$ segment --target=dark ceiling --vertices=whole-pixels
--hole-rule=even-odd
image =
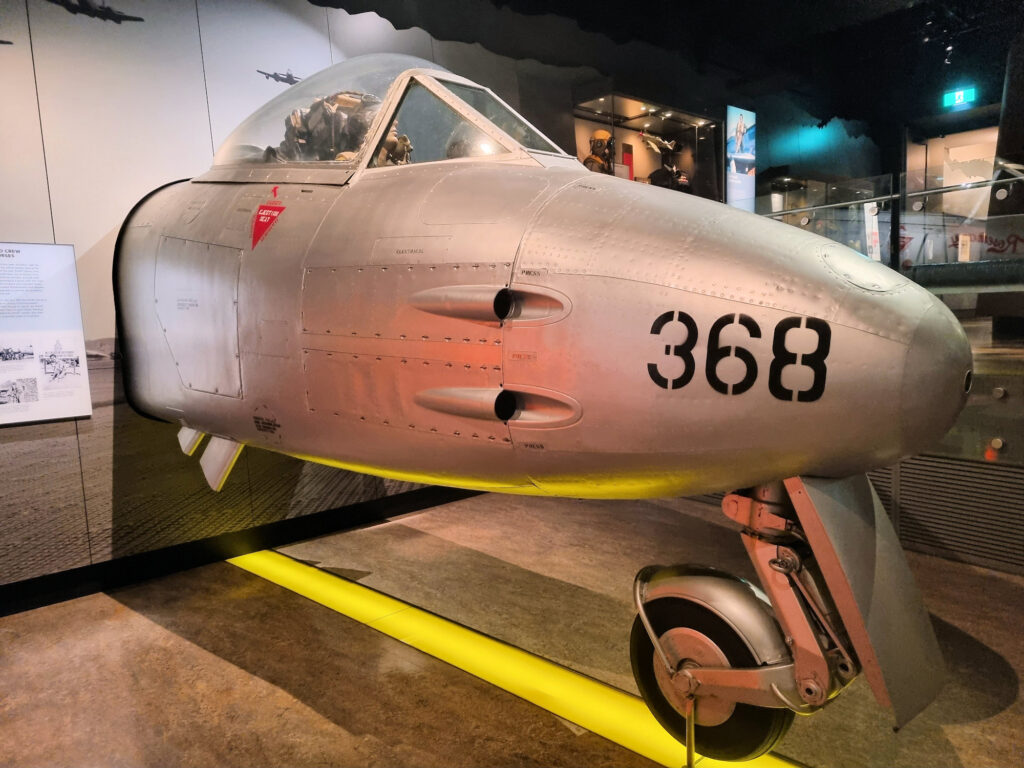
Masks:
[[[1023,0],[728,0],[648,0],[614,5],[564,0],[312,0],[314,4],[344,8],[353,13],[374,10],[398,28],[421,26],[438,39],[480,43],[496,53],[548,63],[591,65],[613,76],[608,67],[579,53],[595,47],[574,48],[545,34],[545,14],[575,21],[583,33],[597,33],[619,44],[638,40],[678,54],[696,71],[723,78],[730,92],[751,98],[782,91],[823,123],[834,117],[867,121],[872,133],[937,114],[942,91],[968,82],[977,86],[981,104],[1000,102],[1006,56],[1012,39],[1024,30]],[[526,21],[515,29],[495,22],[509,19],[509,10]],[[538,34],[524,34],[532,22]]]

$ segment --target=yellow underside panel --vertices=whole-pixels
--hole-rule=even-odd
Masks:
[[[297,453],[285,453],[293,458],[355,472],[377,476],[400,481],[452,487],[491,492],[528,494],[533,495],[548,495],[534,485],[512,486],[479,478],[471,478],[424,473],[396,471],[352,462],[345,462]]]
[[[685,495],[699,485],[699,473],[686,472],[655,474],[640,472],[633,475],[578,477],[562,476],[535,480],[537,484],[512,485],[482,478],[401,471],[295,453],[285,453],[294,458],[346,470],[402,481],[516,495],[554,496],[603,499],[633,499]]]
[[[639,698],[383,594],[271,551],[262,551],[232,559],[228,562],[347,616],[535,704],[563,718],[665,766],[679,767],[686,763],[685,748],[662,728]],[[699,765],[708,768],[743,765],[753,768],[791,768],[795,764],[768,754],[756,760],[739,764],[700,758]]]

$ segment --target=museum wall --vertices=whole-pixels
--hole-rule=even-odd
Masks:
[[[924,158],[917,158],[921,165],[912,165],[908,152],[907,174],[912,175],[918,174],[924,177],[929,189],[967,184],[992,179],[998,134],[998,126],[948,134],[926,140]],[[990,189],[961,190],[954,195],[943,196],[942,213],[977,220],[988,220]]]
[[[424,57],[489,86],[565,146],[572,150],[571,92],[574,81],[593,72],[518,61],[497,55],[476,44],[435,40],[421,29],[398,30],[375,14],[321,9],[301,0],[177,0],[159,3],[119,0],[111,5],[144,21],[117,23],[75,14],[47,0],[0,4],[0,38],[13,44],[0,46],[0,169],[0,242],[73,244],[76,252],[93,412],[91,418],[0,428],[0,461],[6,473],[0,507],[0,585],[398,493],[414,486],[341,471],[257,450],[245,450],[220,494],[208,490],[197,460],[183,455],[176,444],[176,426],[138,417],[124,402],[115,347],[115,321],[111,282],[112,252],[120,225],[132,206],[149,191],[167,182],[197,175],[209,167],[215,148],[242,119],[287,86],[258,74],[256,69],[304,76],[350,57],[369,52],[398,52]]]
[[[866,127],[857,122],[833,118],[823,125],[814,117],[794,104],[784,96],[765,96],[757,101],[758,148],[757,169],[759,173],[771,168],[785,167],[787,174],[798,178],[855,179],[878,175],[881,168],[880,152],[873,140],[864,133]]]

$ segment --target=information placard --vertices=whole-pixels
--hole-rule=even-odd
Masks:
[[[91,402],[74,251],[71,245],[0,243],[0,424],[6,424],[91,416]]]

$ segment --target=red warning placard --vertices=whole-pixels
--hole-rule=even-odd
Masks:
[[[285,206],[275,203],[266,203],[259,206],[253,218],[252,231],[252,249],[264,238],[281,214],[285,210]]]

